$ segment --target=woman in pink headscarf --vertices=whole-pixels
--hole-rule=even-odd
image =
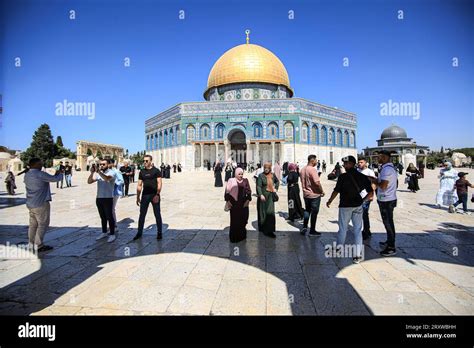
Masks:
[[[229,235],[231,243],[236,243],[246,239],[247,232],[246,227],[249,215],[249,203],[251,200],[251,189],[247,178],[243,178],[243,168],[236,168],[235,177],[228,180],[225,191],[226,209],[230,209],[230,226]]]

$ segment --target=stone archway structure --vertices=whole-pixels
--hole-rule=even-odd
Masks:
[[[90,141],[80,140],[76,144],[77,167],[83,170],[87,170],[87,160],[88,156],[92,154],[93,157],[99,157],[98,154],[103,158],[115,158],[118,163],[122,162],[124,158],[124,150],[122,146],[117,145],[94,142]]]

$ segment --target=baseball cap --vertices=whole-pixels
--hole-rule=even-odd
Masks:
[[[348,156],[347,156],[341,159],[343,160],[340,161],[345,162],[352,162],[354,164],[358,163],[357,162],[357,161],[354,156],[350,156],[352,155]]]

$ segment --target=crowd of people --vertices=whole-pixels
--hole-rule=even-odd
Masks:
[[[43,252],[53,249],[44,243],[44,236],[49,226],[50,216],[50,203],[51,199],[50,182],[56,182],[58,188],[63,188],[63,182],[66,181],[66,187],[72,187],[71,181],[73,169],[69,162],[61,162],[56,166],[54,176],[43,170],[43,162],[38,158],[32,158],[25,170],[17,175],[25,174],[26,202],[30,218],[28,235],[30,248],[38,252]],[[135,182],[135,170],[136,166],[126,161],[119,167],[114,159],[106,158],[87,166],[90,172],[86,183],[97,185],[96,198],[96,205],[101,224],[101,233],[95,240],[106,238],[108,243],[114,242],[118,231],[116,209],[119,199],[123,197],[129,197],[130,183]],[[162,163],[159,169],[153,165],[152,156],[145,154],[143,165],[139,166],[139,170],[137,186],[136,203],[139,207],[138,230],[133,240],[141,238],[148,209],[151,203],[155,215],[157,230],[157,240],[162,239],[162,221],[160,209],[160,194],[162,186],[162,177],[170,178],[171,167],[175,173],[183,171],[181,164],[166,165]],[[16,187],[14,174],[9,172],[5,181],[9,194],[13,194]]]
[[[380,151],[377,165],[370,166],[366,158],[361,157],[357,160],[352,155],[341,158],[342,166],[337,162],[332,172],[338,179],[330,198],[326,202],[326,207],[330,208],[334,200],[339,196],[337,246],[342,247],[345,243],[347,232],[351,221],[356,253],[353,257],[354,263],[359,263],[363,258],[363,241],[371,238],[370,221],[369,213],[371,202],[376,201],[387,236],[386,241],[380,243],[381,249],[380,254],[385,257],[397,255],[396,242],[396,229],[394,219],[394,210],[397,205],[398,176],[403,172],[403,165],[393,163],[389,151]],[[321,198],[326,195],[321,183],[320,177],[327,163],[318,161],[315,155],[310,155],[306,166],[300,169],[299,163],[284,163],[282,167],[277,161],[273,166],[269,161],[261,167],[258,163],[254,174],[257,203],[257,220],[258,230],[270,238],[275,238],[275,204],[279,199],[277,191],[280,185],[287,185],[288,222],[301,222],[300,234],[315,237],[322,235],[316,230],[317,220],[321,205]],[[231,242],[237,242],[245,239],[249,213],[248,208],[253,193],[247,179],[243,177],[244,170],[234,163],[228,162],[224,169],[227,183],[225,191],[226,211],[230,211],[230,229],[229,233]],[[447,204],[451,213],[458,205],[463,204],[463,211],[467,212],[468,187],[474,187],[466,178],[467,173],[454,172],[450,163],[446,162],[440,172],[440,191],[437,196],[439,207]],[[405,171],[406,177],[405,182],[412,193],[419,190],[418,179],[423,177],[423,173],[411,163]],[[223,168],[217,163],[215,170],[217,183]],[[300,183],[304,204],[304,208],[300,195]]]
[[[225,172],[224,209],[230,213],[230,241],[235,243],[246,239],[250,202],[255,195],[257,210],[257,228],[265,237],[276,238],[276,224],[275,203],[279,201],[278,189],[287,185],[288,223],[301,223],[300,234],[312,237],[320,236],[321,232],[316,229],[318,215],[321,208],[321,200],[326,194],[319,178],[326,169],[326,161],[320,162],[315,155],[310,155],[306,165],[300,168],[299,163],[285,163],[281,167],[279,162],[250,165],[228,162],[225,166],[219,162],[213,164],[215,187],[223,187],[222,172]],[[378,166],[370,166],[365,158],[345,157],[341,159],[342,166],[336,163],[337,182],[326,204],[328,209],[339,195],[337,246],[344,246],[351,221],[356,253],[352,259],[357,264],[363,259],[363,240],[368,240],[371,236],[369,211],[371,202],[376,200],[387,235],[386,241],[381,244],[381,256],[396,256],[396,230],[394,220],[394,210],[397,205],[397,190],[400,165],[393,165],[389,151],[380,151],[378,158]],[[52,249],[42,241],[49,225],[51,196],[50,183],[56,181],[58,189],[66,176],[66,187],[71,187],[72,169],[68,162],[57,166],[53,176],[42,170],[43,164],[39,158],[32,158],[23,172],[26,191],[26,205],[29,211],[29,244],[40,252]],[[101,233],[96,240],[106,238],[110,243],[116,240],[117,224],[116,207],[120,197],[129,197],[129,184],[134,181],[135,167],[127,162],[118,167],[113,159],[101,159],[99,163],[91,165],[87,184],[97,184],[96,204],[101,223]],[[154,166],[152,156],[146,154],[143,165],[139,167],[136,202],[139,207],[138,230],[133,240],[141,238],[148,209],[151,203],[156,222],[157,240],[162,239],[162,219],[160,210],[162,178],[170,178],[171,167],[175,173],[182,171],[181,164]],[[446,161],[439,173],[440,187],[435,199],[437,208],[447,206],[449,212],[462,212],[457,207],[462,204],[462,211],[467,214],[468,188],[474,186],[466,179],[467,173],[457,171]],[[418,179],[424,177],[420,170],[411,163],[406,170],[406,182],[410,191],[415,192],[419,190]],[[254,169],[253,176],[255,187],[254,196],[248,179],[244,177],[245,169]],[[5,180],[9,193],[16,187],[14,174],[10,172]]]

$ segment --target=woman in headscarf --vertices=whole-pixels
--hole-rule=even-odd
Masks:
[[[223,187],[222,176],[222,168],[220,162],[219,162],[215,165],[214,169],[215,183],[215,187]]]
[[[436,203],[438,208],[444,205],[449,207],[449,212],[454,212],[454,204],[458,199],[456,191],[454,188],[455,183],[458,177],[458,174],[456,170],[452,168],[452,164],[449,162],[445,162],[443,165],[444,168],[441,169],[438,177],[440,180],[440,188],[437,194],[436,199]]]
[[[339,163],[340,162],[336,162],[336,164],[334,170],[335,172],[334,173],[337,179],[340,176],[341,172],[341,167]]]
[[[415,167],[413,163],[410,163],[407,169],[406,170],[406,175],[408,178],[408,188],[410,191],[415,193],[420,189],[418,183],[418,178],[420,174],[419,170]]]
[[[248,179],[242,177],[244,172],[242,168],[237,168],[235,172],[236,174],[235,178],[230,178],[227,183],[225,193],[226,206],[230,211],[230,223],[229,238],[232,243],[236,243],[246,239],[247,233],[246,227],[249,215],[249,203],[251,200],[251,190]]]
[[[5,182],[7,191],[9,195],[15,195],[16,184],[15,183],[15,177],[12,171],[9,171],[4,181]]]
[[[256,185],[258,198],[257,204],[259,205],[259,215],[260,219],[259,230],[265,235],[272,238],[277,237],[274,233],[276,229],[276,225],[274,203],[274,196],[279,187],[279,183],[278,179],[271,171],[272,166],[270,162],[265,163],[263,172],[258,176]]]
[[[225,179],[226,183],[232,176],[233,170],[232,164],[229,162],[228,161],[225,167]]]
[[[294,220],[298,220],[303,219],[304,213],[300,197],[300,191],[298,182],[299,180],[299,175],[297,171],[297,165],[291,162],[288,166],[289,173],[287,178],[288,192],[288,205],[289,213],[288,220],[294,223]]]
[[[282,171],[281,167],[279,163],[279,161],[275,161],[277,162],[275,163],[273,168],[273,172],[280,182],[281,178],[281,175]]]

